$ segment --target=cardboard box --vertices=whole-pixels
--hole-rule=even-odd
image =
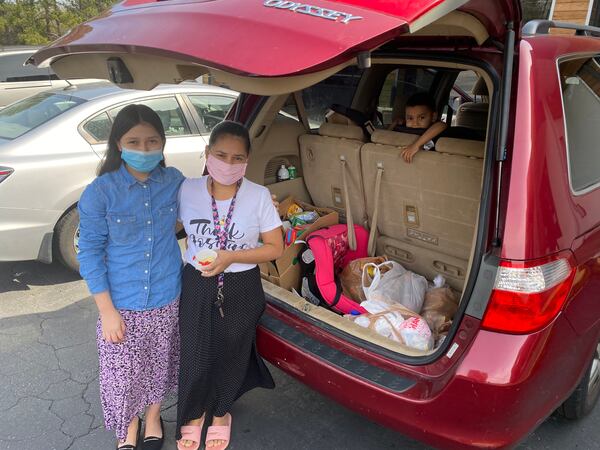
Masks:
[[[272,262],[259,264],[262,278],[270,282],[287,290],[296,289],[296,291],[300,292],[300,281],[301,276],[299,264],[294,264],[287,269],[281,276]]]
[[[290,290],[294,288],[299,291],[300,285],[300,266],[297,260],[298,254],[302,248],[302,244],[295,244],[285,248],[283,255],[273,262],[265,263],[259,265],[263,278],[285,289]],[[287,220],[287,209],[294,203],[298,204],[305,211],[317,211],[320,215],[319,219],[309,226],[299,239],[303,240],[307,238],[311,233],[319,229],[335,225],[339,223],[339,214],[330,208],[321,208],[296,200],[292,197],[288,197],[279,204],[279,214],[283,220]]]

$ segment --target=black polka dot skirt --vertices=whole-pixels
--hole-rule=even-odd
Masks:
[[[248,271],[225,274],[224,289],[223,318],[219,312],[219,308],[214,304],[217,296],[217,277],[203,278],[199,272],[188,264],[184,267],[182,292],[179,309],[180,347],[179,396],[177,416],[177,439],[181,439],[180,427],[190,420],[201,417],[206,411],[208,416],[222,416],[231,411],[234,401],[246,392],[256,387],[273,388],[274,382],[268,369],[256,351],[256,327],[265,307],[265,299],[258,266]]]

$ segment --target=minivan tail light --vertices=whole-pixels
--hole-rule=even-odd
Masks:
[[[482,328],[493,331],[516,334],[532,333],[545,327],[556,317],[563,307],[569,295],[576,270],[570,254],[563,254],[556,257],[544,260],[528,261],[501,261],[498,270],[493,291],[482,322]]]
[[[1,167],[0,165],[0,182],[4,181],[9,175],[13,173],[14,170],[10,168],[6,167]]]

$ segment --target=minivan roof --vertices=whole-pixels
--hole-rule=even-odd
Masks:
[[[371,50],[404,34],[420,32],[454,14],[458,19],[445,29],[463,30],[467,34],[478,27],[478,44],[484,37],[503,41],[506,21],[515,21],[515,29],[519,28],[521,15],[520,4],[517,0],[399,0],[311,0],[307,3],[278,0],[251,1],[243,0],[177,0],[163,1],[127,0],[93,21],[81,25],[51,45],[37,52],[29,61],[37,65],[51,64],[60,76],[72,76],[65,67],[65,59],[77,60],[70,70],[80,70],[84,76],[108,78],[107,59],[129,54],[140,59],[150,57],[156,62],[162,58],[178,68],[179,80],[198,76],[209,68],[244,76],[277,77],[310,73],[334,67],[351,59],[362,51]],[[125,66],[138,64],[139,68],[132,78],[147,76],[148,67],[130,59]]]

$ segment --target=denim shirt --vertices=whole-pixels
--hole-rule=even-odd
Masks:
[[[117,309],[142,311],[165,306],[180,295],[181,283],[182,255],[175,236],[177,212],[177,194],[184,177],[176,168],[159,166],[151,172],[146,182],[137,181],[122,164],[119,169],[96,178],[84,191],[78,205],[80,221],[79,254],[80,272],[92,294],[109,291],[114,305]]]

